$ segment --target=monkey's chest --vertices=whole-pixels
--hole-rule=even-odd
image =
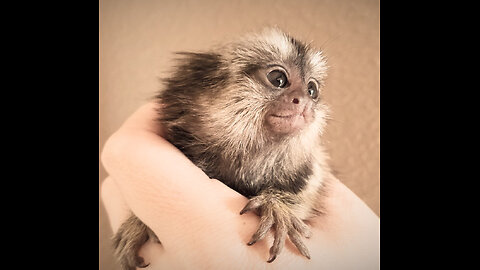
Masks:
[[[198,166],[211,178],[217,179],[236,191],[249,198],[257,195],[261,192],[267,189],[272,189],[296,194],[302,191],[306,185],[309,178],[312,174],[312,167],[308,162],[295,167],[299,169],[290,169],[283,166],[276,165],[266,166],[253,165],[245,162],[237,161],[229,161],[218,159],[207,162],[198,162]]]
[[[303,190],[313,172],[311,163],[307,162],[303,162],[299,164],[294,160],[288,160],[281,156],[273,158],[271,154],[256,155],[255,157],[238,155],[231,155],[227,158],[224,154],[226,150],[218,147],[207,146],[196,141],[192,135],[188,132],[179,133],[175,132],[176,136],[172,136],[169,141],[182,151],[194,164],[200,168],[211,178],[217,179],[238,192],[247,197],[252,197],[267,189],[273,189],[297,194]]]

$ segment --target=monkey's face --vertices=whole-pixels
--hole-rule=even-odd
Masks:
[[[272,96],[264,116],[265,126],[270,132],[280,135],[287,135],[298,132],[312,123],[315,117],[314,113],[314,109],[319,97],[319,82],[314,78],[304,79],[293,65],[286,67],[275,65],[265,69],[260,69],[257,75],[267,89],[265,90]]]
[[[327,69],[325,60],[321,53],[313,50],[304,44],[276,29],[267,29],[261,34],[248,37],[234,46],[231,62],[234,68],[231,72],[235,77],[234,85],[236,89],[232,91],[234,98],[237,102],[236,107],[242,108],[241,112],[247,119],[238,123],[246,121],[255,122],[255,126],[261,127],[262,131],[271,138],[293,137],[298,134],[309,133],[321,133],[324,125],[328,110],[321,97],[321,92]],[[244,113],[244,108],[248,108],[249,114]]]

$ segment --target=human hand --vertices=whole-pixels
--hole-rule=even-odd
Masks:
[[[103,164],[111,176],[104,181],[102,188],[102,197],[114,232],[128,216],[130,210],[155,232],[161,241],[162,245],[147,243],[139,253],[150,264],[149,269],[325,269],[379,269],[379,219],[364,203],[339,181],[335,179],[329,184],[328,195],[324,201],[327,214],[313,219],[309,223],[312,227],[312,237],[303,241],[311,253],[311,261],[302,256],[288,239],[282,254],[271,264],[265,263],[274,237],[271,233],[263,240],[252,246],[245,245],[258,227],[259,218],[252,213],[238,214],[248,200],[219,181],[210,179],[178,150],[161,137],[162,133],[161,129],[154,120],[156,117],[155,104],[151,103],[142,107],[127,120],[124,124],[107,142],[102,153]]]

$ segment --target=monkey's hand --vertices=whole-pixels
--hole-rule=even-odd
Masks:
[[[271,227],[275,229],[273,246],[270,249],[270,257],[267,262],[272,263],[284,247],[287,235],[300,252],[301,254],[310,259],[310,255],[308,250],[300,238],[303,236],[308,238],[312,235],[309,227],[300,219],[295,215],[294,208],[296,204],[294,196],[290,196],[282,192],[268,192],[251,198],[244,208],[241,210],[240,215],[252,210],[256,210],[261,217],[259,227],[247,244],[252,245],[264,238]]]

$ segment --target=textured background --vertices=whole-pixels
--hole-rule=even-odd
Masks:
[[[330,71],[323,95],[334,111],[325,136],[334,167],[338,172],[339,179],[362,199],[379,215],[379,195],[380,176],[379,163],[380,145],[379,85],[380,81],[379,60],[379,0],[333,0],[323,1],[293,0],[195,1],[184,1],[172,0],[164,1],[100,0],[100,150],[108,137],[120,126],[122,122],[159,89],[158,77],[166,74],[171,65],[174,51],[207,49],[211,46],[233,38],[246,32],[257,30],[263,27],[276,25],[301,40],[312,41],[315,47],[323,49],[329,61]],[[112,234],[104,207],[100,201],[99,210],[99,232],[100,270],[119,269],[112,256],[109,241]],[[100,185],[107,174],[100,164]]]

